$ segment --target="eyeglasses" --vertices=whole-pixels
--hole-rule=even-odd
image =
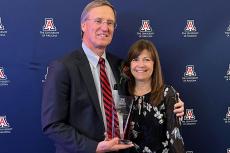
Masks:
[[[131,60],[131,62],[136,63],[142,61],[144,63],[149,63],[154,61],[150,58],[146,57],[142,58],[135,58]]]
[[[92,20],[96,25],[101,26],[105,23],[106,23],[109,28],[114,28],[114,30],[117,26],[118,25],[114,22],[116,21],[111,20],[107,20],[100,18],[97,18],[93,19],[85,19],[88,20]]]

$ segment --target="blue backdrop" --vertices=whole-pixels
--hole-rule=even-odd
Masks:
[[[150,0],[110,0],[117,10],[118,16],[118,26],[115,33],[113,41],[109,48],[113,53],[121,57],[126,57],[129,47],[132,43],[140,38],[145,38],[153,41],[156,45],[159,52],[166,82],[173,85],[180,93],[180,96],[185,103],[185,115],[182,121],[183,128],[182,132],[187,153],[230,153],[230,42],[230,0],[211,1],[207,0],[197,1],[199,0],[190,1],[180,0],[176,1],[160,0],[162,1]],[[54,152],[54,147],[51,141],[42,134],[40,118],[42,88],[46,73],[47,65],[50,61],[59,57],[77,48],[81,45],[80,29],[80,16],[83,8],[90,0],[79,0],[59,1],[51,0],[47,1],[43,0],[38,1],[32,0],[0,0],[0,153],[50,153]]]

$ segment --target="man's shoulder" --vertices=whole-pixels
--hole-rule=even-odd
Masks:
[[[73,50],[67,53],[60,57],[55,59],[50,62],[49,61],[49,66],[53,65],[53,66],[57,65],[55,66],[60,65],[64,65],[68,67],[74,65],[78,65],[79,62],[83,60],[85,55],[84,54],[82,50],[80,49],[76,49],[74,50]]]
[[[117,60],[121,60],[123,59],[114,54],[110,52],[108,52],[107,51],[106,56],[110,56],[109,57]]]
[[[71,61],[75,59],[81,59],[83,55],[83,53],[82,49],[76,49],[66,54],[62,57],[61,58],[60,60],[65,61]]]
[[[121,64],[123,60],[123,59],[114,54],[110,53],[112,52],[108,52],[106,53],[106,57],[110,62],[111,60],[111,63],[119,65],[121,65]]]
[[[84,54],[83,56],[83,52],[82,49],[77,49],[73,50],[56,59],[52,62],[56,62],[54,61],[64,63],[69,63],[83,58]]]

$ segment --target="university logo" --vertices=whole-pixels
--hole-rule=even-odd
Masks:
[[[139,27],[139,32],[137,32],[137,35],[140,37],[151,37],[155,34],[152,32],[152,28],[150,24],[150,20],[142,20],[142,24],[140,28]]]
[[[230,23],[226,29],[225,34],[227,37],[230,37]]]
[[[229,67],[227,71],[227,75],[230,75],[230,65],[229,63]]]
[[[59,31],[58,33],[56,26],[54,24],[54,19],[52,18],[45,18],[45,22],[42,29],[44,30],[42,31],[40,31],[41,36],[44,37],[57,37],[59,35]]]
[[[193,109],[186,109],[186,113],[184,117],[184,120],[194,120],[195,118],[193,111]]]
[[[184,118],[183,116],[182,124],[185,125],[196,125],[197,121],[193,111],[193,109],[186,109],[186,112]]]
[[[4,26],[2,22],[2,18],[0,16],[0,37],[5,37],[7,33],[7,31],[6,31]]]
[[[227,31],[230,32],[230,24],[227,28]]]
[[[0,19],[0,30],[3,31],[4,29],[4,27],[1,20],[1,16]]]
[[[194,65],[188,65],[187,64],[186,69],[184,73],[184,77],[183,75],[182,80],[184,82],[195,82],[199,79],[198,78],[194,69]]]
[[[224,77],[226,81],[230,81],[230,63],[229,66],[225,76]]]
[[[12,129],[7,121],[6,116],[0,116],[0,134],[3,133],[11,133],[11,131]]]
[[[190,76],[188,77],[192,76],[196,76],[196,72],[194,70],[194,65],[187,65],[186,68],[186,73],[185,71],[184,76]]]
[[[225,124],[226,123],[230,123],[230,107],[228,107],[228,110],[224,119]]]
[[[230,107],[228,107],[228,111],[226,115],[226,118],[230,119]]]
[[[42,81],[43,83],[46,82],[47,77],[49,69],[48,65],[47,67],[46,69],[46,73],[43,80]]]
[[[227,148],[227,153],[230,153],[230,148]]]
[[[54,25],[53,18],[45,18],[45,23],[43,27],[43,31],[56,31],[56,27]]]
[[[4,68],[2,67],[0,67],[0,86],[4,86],[8,85],[9,81],[10,82],[7,78],[7,76],[4,71]]]
[[[10,127],[9,126],[9,125],[6,119],[6,116],[0,116],[0,128]]]
[[[196,28],[194,24],[194,20],[187,20],[187,24],[184,30],[184,31],[191,32],[193,31],[194,33],[196,30]]]
[[[152,32],[152,29],[150,25],[150,21],[148,20],[142,20],[142,25],[140,29],[140,32]]]
[[[3,67],[0,67],[0,80],[6,80],[7,78],[7,76],[5,75]]]
[[[187,20],[187,23],[185,27],[183,32],[182,33],[183,37],[198,37],[196,36],[200,33],[196,30],[198,29],[196,28],[194,20]]]

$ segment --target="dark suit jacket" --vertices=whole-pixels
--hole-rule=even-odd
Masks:
[[[45,134],[54,141],[56,148],[56,153],[94,153],[96,149],[98,142],[104,140],[104,134],[105,130],[97,93],[95,85],[88,60],[82,49],[75,51],[61,59],[55,61],[50,64],[46,81],[44,85],[42,108],[42,129]],[[117,82],[119,81],[119,67],[121,60],[114,56],[106,52],[106,57],[109,62]]]

